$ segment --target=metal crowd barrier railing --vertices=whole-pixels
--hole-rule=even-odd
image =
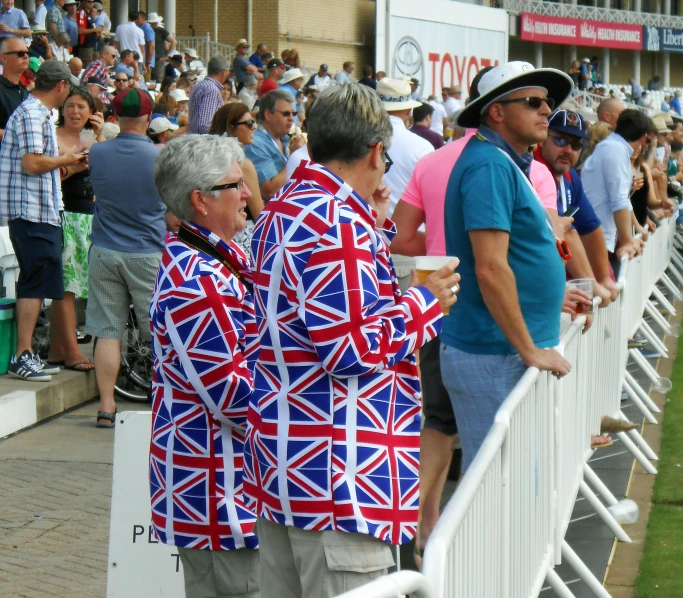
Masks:
[[[555,565],[566,561],[597,597],[609,598],[609,594],[564,539],[577,496],[581,494],[622,542],[632,541],[608,509],[619,502],[586,463],[591,454],[590,436],[599,432],[601,415],[624,418],[620,408],[622,387],[650,423],[656,423],[657,407],[625,368],[630,355],[659,390],[669,390],[671,385],[635,349],[628,350],[628,340],[639,330],[663,356],[667,349],[643,317],[644,310],[664,333],[678,335],[658,309],[674,314],[674,308],[656,285],[662,284],[678,299],[683,298],[666,271],[683,285],[683,260],[673,249],[683,244],[675,239],[676,225],[675,217],[662,221],[660,227],[650,236],[642,256],[622,261],[619,282],[623,290],[618,300],[602,310],[596,307],[592,327],[583,335],[585,317],[579,316],[562,331],[560,349],[572,364],[572,372],[559,381],[549,374],[530,367],[501,407],[482,446],[440,518],[427,543],[422,574],[400,571],[346,594],[342,598],[390,598],[408,594],[422,598],[514,598],[538,595],[545,581],[563,598],[574,596],[554,570]],[[649,473],[657,473],[651,461],[658,458],[636,430],[617,436]]]

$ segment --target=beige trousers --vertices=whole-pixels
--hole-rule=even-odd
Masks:
[[[258,581],[259,551],[244,548],[236,550],[199,550],[184,548],[178,548],[184,574],[186,598],[260,598]]]
[[[315,532],[277,524],[259,517],[257,525],[260,547],[260,584],[262,598],[332,598],[352,589],[359,587],[387,573],[387,569],[395,564],[389,544],[368,535],[333,531]]]

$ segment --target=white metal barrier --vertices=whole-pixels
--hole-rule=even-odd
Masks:
[[[581,493],[622,542],[631,540],[606,508],[618,502],[586,463],[591,454],[590,436],[599,432],[601,415],[622,416],[620,406],[622,386],[647,418],[652,416],[654,404],[626,370],[629,340],[637,331],[654,338],[667,351],[642,316],[652,296],[667,310],[674,310],[656,285],[662,283],[677,297],[682,296],[664,272],[668,269],[679,283],[683,283],[683,260],[674,252],[675,218],[667,219],[648,240],[643,255],[622,264],[619,281],[623,289],[618,301],[596,312],[592,328],[583,335],[584,316],[575,319],[562,334],[560,348],[572,365],[572,372],[559,381],[546,372],[530,368],[501,407],[482,446],[428,540],[422,573],[428,585],[430,598],[472,598],[538,596],[545,579],[560,597],[574,596],[552,568],[561,562],[569,563],[597,597],[608,598],[609,594],[564,540],[577,495]],[[413,573],[408,580],[389,576],[342,597],[384,598],[413,593],[416,581]],[[624,445],[650,473],[657,473],[650,460],[658,458],[636,431],[617,435]],[[667,385],[638,351],[630,353],[655,385]],[[675,332],[656,308],[659,319],[647,314],[667,332]],[[594,486],[608,506],[590,488]]]
[[[235,47],[211,40],[211,35],[207,32],[205,36],[177,36],[177,47],[180,52],[185,48],[191,48],[196,49],[199,56],[204,62],[206,68],[211,57],[216,56],[224,56],[231,64],[235,54]]]

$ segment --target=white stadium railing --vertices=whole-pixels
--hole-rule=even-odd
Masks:
[[[205,67],[212,56],[224,56],[231,64],[236,52],[234,47],[223,43],[212,41],[209,32],[204,36],[177,36],[177,47],[179,52],[186,48],[192,48],[196,50],[200,59],[204,61]]]
[[[683,259],[673,248],[683,244],[675,235],[676,225],[674,217],[662,221],[660,227],[648,238],[643,255],[622,263],[619,282],[623,289],[619,299],[604,309],[596,309],[592,327],[583,335],[584,316],[565,324],[559,348],[572,364],[572,371],[559,381],[549,374],[530,367],[501,407],[482,446],[440,518],[427,543],[423,566],[424,587],[419,584],[416,572],[401,578],[401,571],[345,594],[342,598],[384,598],[406,595],[433,598],[512,598],[537,596],[546,581],[561,598],[574,596],[553,569],[562,562],[569,564],[597,597],[609,598],[608,592],[564,540],[577,496],[581,494],[621,541],[632,541],[608,508],[619,503],[586,462],[591,455],[590,436],[599,432],[601,415],[624,418],[620,408],[622,387],[649,422],[656,423],[657,407],[626,369],[627,360],[632,357],[658,390],[667,391],[671,386],[636,350],[628,350],[628,340],[639,330],[663,356],[667,349],[643,317],[644,311],[665,334],[679,335],[681,330],[672,328],[658,309],[663,308],[673,315],[675,309],[657,287],[660,282],[677,299],[683,298],[666,271],[682,285]],[[649,473],[657,473],[651,461],[658,458],[636,430],[617,436]],[[660,304],[655,307],[650,297]]]

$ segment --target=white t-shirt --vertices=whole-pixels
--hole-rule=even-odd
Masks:
[[[288,181],[294,171],[302,161],[306,160],[310,160],[307,146],[306,144],[292,153],[289,158],[286,165],[286,176]]]
[[[52,50],[53,56],[54,59],[63,62],[68,62],[72,57],[69,51],[67,46],[63,46],[59,47],[54,42],[50,42],[50,46]]]
[[[660,146],[655,149],[655,161],[658,162],[663,163],[666,155],[666,149],[664,146]]]
[[[462,102],[452,97],[450,97],[442,104],[448,117],[450,117],[456,112],[463,108]]]
[[[317,86],[319,91],[323,91],[326,88],[331,85],[331,77],[328,75],[322,77],[317,73],[314,78],[314,85]]]
[[[44,4],[36,8],[35,12],[34,19],[35,24],[45,28],[45,22],[47,11],[47,9]]]
[[[444,119],[448,117],[443,105],[434,100],[427,102],[434,108],[434,112],[432,114],[432,123],[430,129],[442,136],[444,127],[443,123]]]
[[[145,46],[144,33],[132,20],[128,22],[120,25],[116,28],[115,41],[119,43],[120,51],[127,50],[131,50],[140,53],[140,46]]]
[[[417,162],[425,155],[435,151],[431,143],[407,129],[404,123],[400,118],[390,115],[393,132],[391,146],[388,152],[392,160],[393,164],[390,170],[384,177],[385,184],[391,187],[389,218],[391,217],[398,201],[402,196],[406,186],[413,174]]]

